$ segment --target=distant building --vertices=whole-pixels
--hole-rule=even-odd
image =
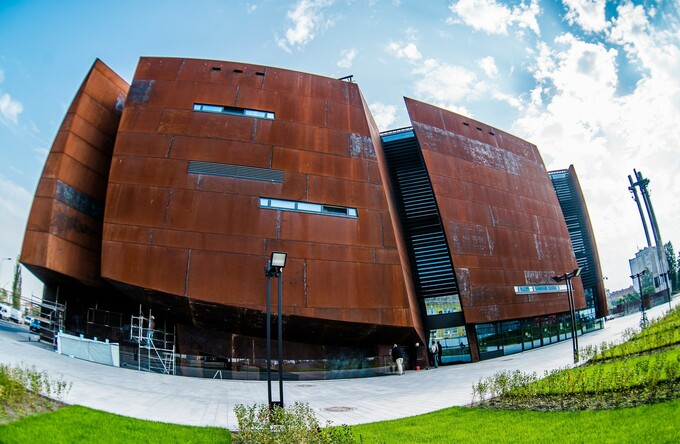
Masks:
[[[668,263],[660,263],[656,245],[643,248],[637,252],[635,258],[629,260],[631,275],[636,275],[646,270],[651,276],[655,294],[661,292],[667,294],[670,283],[670,279],[665,279],[668,272]],[[639,293],[641,292],[636,278],[634,281],[634,286]],[[661,257],[665,258],[665,255]],[[672,286],[670,290],[672,291]]]
[[[261,368],[265,347],[265,265],[273,250],[289,253],[283,276],[283,334],[286,358],[324,369],[328,363],[384,356],[393,342],[410,347],[441,340],[444,362],[474,361],[510,354],[568,339],[570,332],[566,285],[556,285],[552,277],[584,266],[583,278],[573,280],[576,309],[603,311],[594,241],[586,248],[595,259],[582,259],[551,182],[537,148],[530,143],[478,121],[411,99],[405,99],[412,127],[380,133],[356,83],[272,67],[224,61],[142,57],[130,86],[98,60],[76,95],[53,144],[37,188],[21,254],[22,263],[45,283],[45,300],[64,305],[63,327],[66,331],[126,342],[133,316],[153,310],[156,325],[174,336],[179,354]],[[575,190],[580,215],[587,214],[579,189]]]

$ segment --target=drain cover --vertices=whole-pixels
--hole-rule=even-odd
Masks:
[[[314,387],[314,384],[297,384],[297,387]]]
[[[323,408],[320,410],[331,412],[348,412],[356,410],[356,408],[350,407],[339,406],[337,407],[333,407]]]

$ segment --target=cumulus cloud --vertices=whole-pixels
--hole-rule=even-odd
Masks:
[[[419,99],[464,114],[469,114],[468,110],[461,105],[464,101],[473,100],[488,90],[488,86],[483,82],[479,81],[475,73],[462,67],[449,64],[433,59],[428,59],[414,69],[414,73],[420,76],[413,87]]]
[[[386,50],[389,54],[394,56],[398,58],[404,58],[412,62],[419,60],[422,56],[415,44],[411,42],[406,44],[402,44],[395,42],[391,42],[387,45]]]
[[[314,39],[317,33],[332,25],[332,20],[328,19],[324,16],[324,10],[333,4],[333,0],[299,0],[295,7],[287,12],[287,17],[291,24],[286,30],[283,37],[276,39],[278,45],[287,52],[290,52],[293,47],[301,48]]]
[[[15,100],[8,94],[0,92],[0,123],[6,124],[8,121],[16,125],[18,124],[18,118],[23,110],[23,105],[19,102]],[[0,68],[0,84],[4,83],[5,76],[4,71]]]
[[[358,51],[354,48],[349,49],[345,49],[341,51],[341,59],[337,63],[338,67],[347,69],[352,67],[353,61]]]
[[[23,107],[21,103],[14,100],[8,93],[0,94],[0,114],[3,121],[8,120],[15,125],[19,124],[18,123],[18,119],[19,115],[23,111]]]
[[[562,0],[567,9],[566,20],[571,25],[575,24],[579,26],[586,32],[600,32],[605,30],[608,25],[605,14],[605,10],[606,0]]]
[[[448,24],[462,23],[490,34],[508,34],[508,27],[515,26],[522,30],[529,29],[540,36],[540,29],[537,18],[541,11],[536,0],[532,0],[530,4],[521,3],[511,8],[494,0],[458,0],[449,5],[449,10],[455,15],[447,19]]]
[[[487,76],[492,78],[498,76],[498,69],[496,65],[494,57],[490,56],[477,60],[477,64]]]
[[[611,22],[597,29],[605,29],[602,42],[571,34],[562,34],[552,42],[539,44],[531,70],[535,83],[515,124],[514,132],[538,146],[549,169],[559,169],[574,164],[580,177],[595,230],[605,274],[627,276],[627,261],[644,242],[637,211],[629,196],[627,176],[636,168],[651,180],[654,204],[664,240],[677,241],[680,237],[675,212],[677,196],[680,192],[680,183],[677,179],[680,168],[680,158],[677,154],[680,138],[677,123],[680,109],[680,34],[677,27],[659,29],[651,24],[652,12],[630,2],[622,2]],[[622,52],[642,74],[630,92],[621,93],[617,61]],[[620,289],[626,282],[609,282]]]
[[[396,120],[397,107],[394,105],[390,105],[384,104],[380,102],[375,102],[377,103],[370,104],[369,107],[371,113],[375,120],[376,124],[381,131],[387,130],[391,128]]]

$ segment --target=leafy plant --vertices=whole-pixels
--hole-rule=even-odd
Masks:
[[[243,443],[257,443],[264,444],[277,443],[304,444],[308,443],[321,444],[334,444],[355,443],[354,438],[350,428],[345,425],[337,427],[332,427],[329,421],[325,428],[321,428],[312,408],[305,404],[297,402],[291,406],[284,408],[277,406],[270,408],[264,404],[256,404],[251,406],[237,405],[234,409],[238,421],[239,431],[236,437],[236,442]]]

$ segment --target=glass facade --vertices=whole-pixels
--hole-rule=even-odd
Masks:
[[[464,326],[437,329],[430,331],[430,341],[435,340],[440,342],[442,346],[442,363],[471,362],[471,360],[469,344]]]
[[[517,353],[566,340],[571,340],[571,319],[568,313],[492,323],[480,324],[475,325],[480,355],[480,359],[487,359]],[[588,309],[577,312],[577,334],[580,335],[587,332],[603,328],[603,321],[593,318],[589,318],[585,312],[590,311]]]

